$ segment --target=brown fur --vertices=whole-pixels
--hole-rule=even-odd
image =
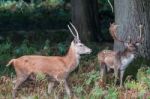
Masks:
[[[109,66],[111,66],[108,68],[115,68],[113,67],[116,61],[113,60],[118,58],[117,52],[115,52],[111,50],[104,50],[98,53],[98,61],[101,63],[105,63]]]
[[[118,78],[118,74],[119,70],[121,71],[120,78],[120,86],[122,86],[122,81],[124,73],[125,70],[123,68],[123,71],[121,66],[123,65],[122,63],[122,59],[127,59],[128,57],[132,57],[129,55],[134,54],[134,51],[130,51],[127,47],[125,50],[121,52],[121,51],[116,52],[118,51],[106,50],[104,50],[98,53],[98,61],[100,65],[101,73],[102,80],[105,82],[106,81],[106,77],[104,76],[106,76],[106,72],[109,71],[110,69],[114,69],[115,80],[115,84]],[[107,71],[106,70],[107,67]]]
[[[59,82],[64,80],[65,84],[65,87],[68,92],[69,93],[66,93],[70,95],[70,91],[66,81],[65,81],[70,72],[76,68],[78,64],[77,61],[79,60],[77,56],[76,58],[76,54],[75,49],[73,43],[72,43],[67,54],[64,56],[45,56],[31,55],[27,55],[20,57],[19,58],[10,60],[8,64],[6,65],[8,66],[12,64],[14,66],[16,73],[17,77],[16,84],[13,90],[13,98],[15,99],[17,89],[31,74],[42,73],[43,73],[52,77],[57,81],[59,81]],[[54,83],[50,83],[49,85],[51,89]]]
[[[60,75],[64,74],[66,71],[66,73],[70,71],[70,69],[74,68],[74,67],[76,63],[76,57],[73,55],[75,54],[74,49],[70,47],[70,48],[67,55],[65,56],[59,57],[61,56],[43,56],[33,55],[29,55],[23,56],[19,58],[10,60],[10,61],[7,65],[7,66],[11,64],[13,65],[16,71],[16,73],[24,71],[24,73],[27,73],[28,75],[32,73],[36,73],[40,72],[56,77],[56,79],[58,79]]]

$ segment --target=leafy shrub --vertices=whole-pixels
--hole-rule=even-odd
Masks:
[[[28,44],[28,40],[24,40],[21,45],[21,46],[15,49],[14,54],[17,56],[25,55],[32,54],[34,53],[36,49],[32,47]]]
[[[8,39],[6,42],[0,44],[0,64],[5,64],[5,61],[9,59],[12,54],[12,47],[13,49],[12,44]]]
[[[59,4],[63,5],[63,0],[47,0],[37,4],[33,2],[34,3],[28,4],[22,0],[18,0],[20,1],[8,1],[1,3],[0,8],[0,19],[1,23],[0,24],[1,30],[11,29],[15,29],[14,28],[18,30],[23,29],[37,29],[37,27],[41,29],[54,29],[67,28],[63,26],[65,25],[63,24],[67,24],[70,19],[70,15],[69,12],[64,10],[63,6],[58,6]]]
[[[64,3],[64,0],[47,0],[48,4],[53,5],[51,6],[55,6],[60,5]]]
[[[146,88],[150,88],[150,68],[147,68],[143,67],[139,69],[137,75],[137,81],[140,83],[144,84]],[[144,89],[144,86],[143,87]]]
[[[90,93],[90,99],[99,99],[103,96],[105,91],[103,89],[96,85],[92,90]]]
[[[99,81],[100,76],[99,73],[100,75],[99,71],[94,71],[94,70],[90,72],[85,74],[86,78],[87,78],[85,82],[86,85],[94,84],[98,79]]]
[[[118,97],[118,92],[117,88],[113,87],[110,87],[108,90],[108,92],[106,96],[105,95],[105,99],[117,99]]]
[[[67,48],[65,44],[63,43],[58,43],[57,47],[58,45],[58,50],[60,55],[64,55],[66,52]]]

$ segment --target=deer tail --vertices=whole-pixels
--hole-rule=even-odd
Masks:
[[[11,59],[6,66],[7,67],[11,65],[12,63],[13,65],[16,59]]]

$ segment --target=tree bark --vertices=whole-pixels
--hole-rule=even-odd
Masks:
[[[71,0],[72,10],[72,21],[73,23],[76,27],[78,29],[81,40],[85,42],[90,41],[99,41],[101,39],[99,33],[100,35],[100,26],[98,18],[98,4],[97,0]]]
[[[127,39],[128,35],[131,35],[131,38],[134,40],[136,40],[138,35],[139,35],[139,29],[138,27],[141,23],[144,27],[143,33],[144,35],[144,41],[141,46],[140,44],[139,50],[140,48],[139,52],[140,56],[147,57],[145,58],[150,58],[150,41],[149,43],[150,35],[150,9],[149,11],[150,4],[150,0],[114,0],[115,10],[115,20],[118,25],[120,25],[120,27],[118,29],[118,36],[123,39]],[[115,41],[114,48],[114,50],[122,50],[123,48],[123,44],[120,43]]]

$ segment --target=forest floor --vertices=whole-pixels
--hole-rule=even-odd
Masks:
[[[128,80],[125,81],[124,87],[120,88],[119,85],[114,85],[113,80],[112,78],[109,78],[109,83],[105,84],[100,81],[99,76],[99,71],[94,70],[94,67],[90,66],[90,67],[83,68],[82,72],[79,70],[73,73],[69,76],[68,82],[74,95],[73,99],[149,99],[150,97],[150,92],[148,83],[150,82],[146,81],[139,81],[131,80],[129,76],[128,75]],[[55,85],[54,89],[50,95],[47,94],[47,88],[48,84],[46,80],[45,79],[43,80],[28,80],[21,85],[18,90],[17,95],[17,99],[68,99],[66,95],[62,85],[57,83]],[[13,83],[12,83],[15,78],[16,77],[5,76],[1,76],[0,79],[0,99],[12,99],[12,93]],[[143,73],[145,72],[141,72],[139,73]],[[142,76],[141,80],[143,78]]]

